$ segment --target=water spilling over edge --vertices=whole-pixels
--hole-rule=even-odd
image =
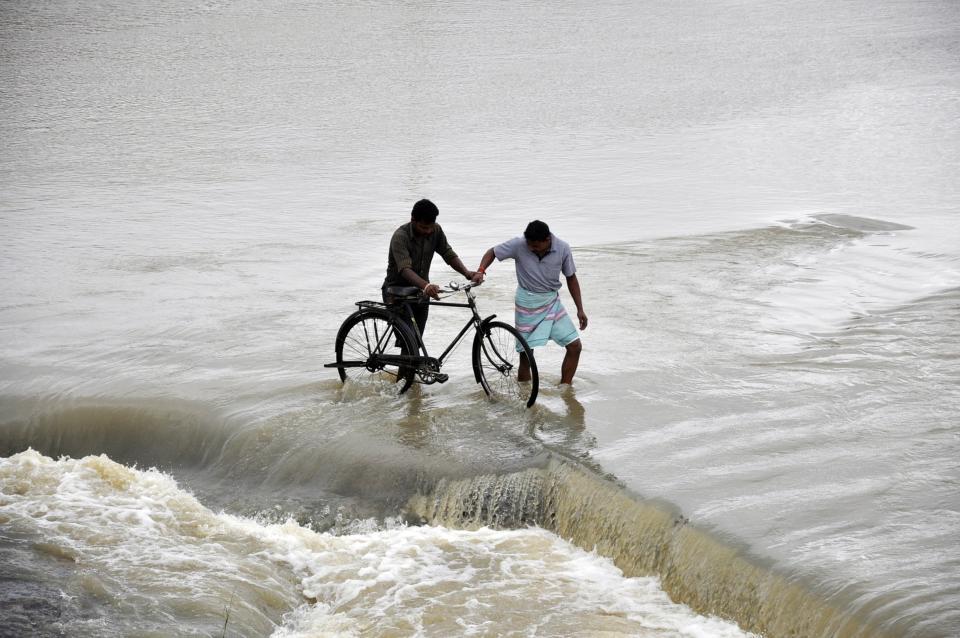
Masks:
[[[541,526],[582,547],[608,557],[628,576],[657,576],[671,598],[699,612],[735,620],[744,629],[767,636],[831,636],[839,638],[897,635],[893,621],[860,606],[853,591],[829,592],[808,583],[785,576],[743,550],[699,528],[668,504],[641,500],[614,484],[555,456],[542,467],[508,475],[487,475],[464,480],[444,480],[410,500],[409,508],[428,523],[460,528]]]
[[[316,532],[291,521],[272,523],[210,511],[163,472],[128,468],[103,455],[54,460],[29,449],[0,461],[0,553],[20,570],[15,573],[0,565],[3,626],[15,634],[122,635],[177,632],[209,635],[280,636],[520,635],[563,636],[584,632],[664,638],[696,637],[743,638],[743,632],[730,622],[694,614],[689,608],[670,601],[655,578],[627,578],[610,560],[575,547],[542,529],[460,531],[430,526],[409,527],[387,521],[343,535]]]

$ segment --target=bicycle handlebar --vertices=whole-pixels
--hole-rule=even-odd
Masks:
[[[471,281],[468,281],[462,284],[454,281],[448,283],[447,288],[441,288],[440,292],[446,293],[465,292],[474,287],[481,285],[481,283],[475,283]]]

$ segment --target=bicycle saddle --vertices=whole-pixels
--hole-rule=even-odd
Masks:
[[[389,286],[385,291],[388,297],[388,303],[394,303],[405,298],[417,298],[420,294],[420,289],[414,286]]]

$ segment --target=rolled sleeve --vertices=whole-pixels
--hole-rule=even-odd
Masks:
[[[576,273],[576,269],[573,257],[571,251],[567,250],[562,258],[561,269],[564,276],[569,278]]]

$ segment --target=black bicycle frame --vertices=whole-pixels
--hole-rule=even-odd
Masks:
[[[477,310],[475,301],[468,292],[468,303],[439,302],[435,301],[427,302],[431,306],[440,306],[447,307],[468,308],[472,311],[472,316],[436,361],[442,366],[445,359],[459,343],[472,326],[478,330],[483,322]],[[411,307],[412,302],[403,303],[417,340],[418,349],[423,352],[424,356],[429,358],[429,354]],[[496,315],[492,315],[486,319],[491,319]]]

